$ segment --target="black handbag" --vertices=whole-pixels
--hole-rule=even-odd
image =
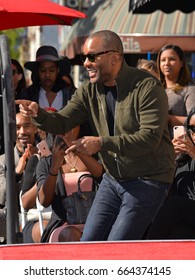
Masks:
[[[97,191],[98,187],[98,183],[96,179],[90,174],[86,173],[81,175],[78,180],[78,191],[73,193],[63,199],[63,204],[67,212],[67,223],[70,224],[85,224],[87,217],[91,207]],[[81,182],[86,178],[91,178],[93,181],[92,187],[92,191],[82,191],[81,186]]]

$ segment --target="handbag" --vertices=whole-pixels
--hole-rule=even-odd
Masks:
[[[78,188],[78,181],[81,175],[86,174],[91,174],[90,172],[86,171],[79,171],[79,172],[61,173],[65,188],[66,194],[66,196],[72,195],[73,192],[77,192]],[[81,187],[82,191],[92,191],[93,180],[91,177],[87,177],[85,176],[81,183]]]
[[[77,191],[68,196],[63,199],[63,204],[67,212],[67,223],[70,224],[85,224],[87,217],[94,200],[98,187],[98,182],[91,174],[87,173],[86,174],[82,174],[78,179],[77,187]],[[81,189],[81,185],[82,181],[86,180],[86,178],[91,178],[93,187],[91,191],[84,191]]]

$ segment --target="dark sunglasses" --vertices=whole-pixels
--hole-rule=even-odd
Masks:
[[[187,127],[190,132],[195,133],[195,126],[191,125],[188,125]]]
[[[18,74],[17,70],[13,69],[12,71],[13,77],[17,72]]]
[[[80,57],[81,57],[82,62],[86,62],[85,61],[87,57],[89,61],[93,63],[95,62],[97,56],[111,52],[117,52],[118,54],[118,51],[112,50],[107,50],[109,51],[105,51],[97,53],[92,53],[84,54],[82,53]]]

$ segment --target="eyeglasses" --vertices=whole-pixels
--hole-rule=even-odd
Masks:
[[[93,53],[83,54],[82,52],[81,57],[82,62],[86,62],[85,61],[87,57],[89,61],[93,63],[95,62],[97,56],[111,52],[117,52],[118,54],[118,51],[114,50],[107,50],[109,51],[105,51],[97,53]]]
[[[190,133],[193,134],[195,133],[195,126],[191,125],[188,125],[187,127]]]
[[[13,77],[17,72],[18,74],[17,70],[13,69],[12,71]]]

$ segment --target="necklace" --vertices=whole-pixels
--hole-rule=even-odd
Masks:
[[[71,167],[70,172],[77,172],[78,171],[76,167],[77,161],[78,161],[78,157],[77,155],[74,163],[73,165],[71,162],[66,158],[68,157],[64,157],[66,161],[70,166]]]

